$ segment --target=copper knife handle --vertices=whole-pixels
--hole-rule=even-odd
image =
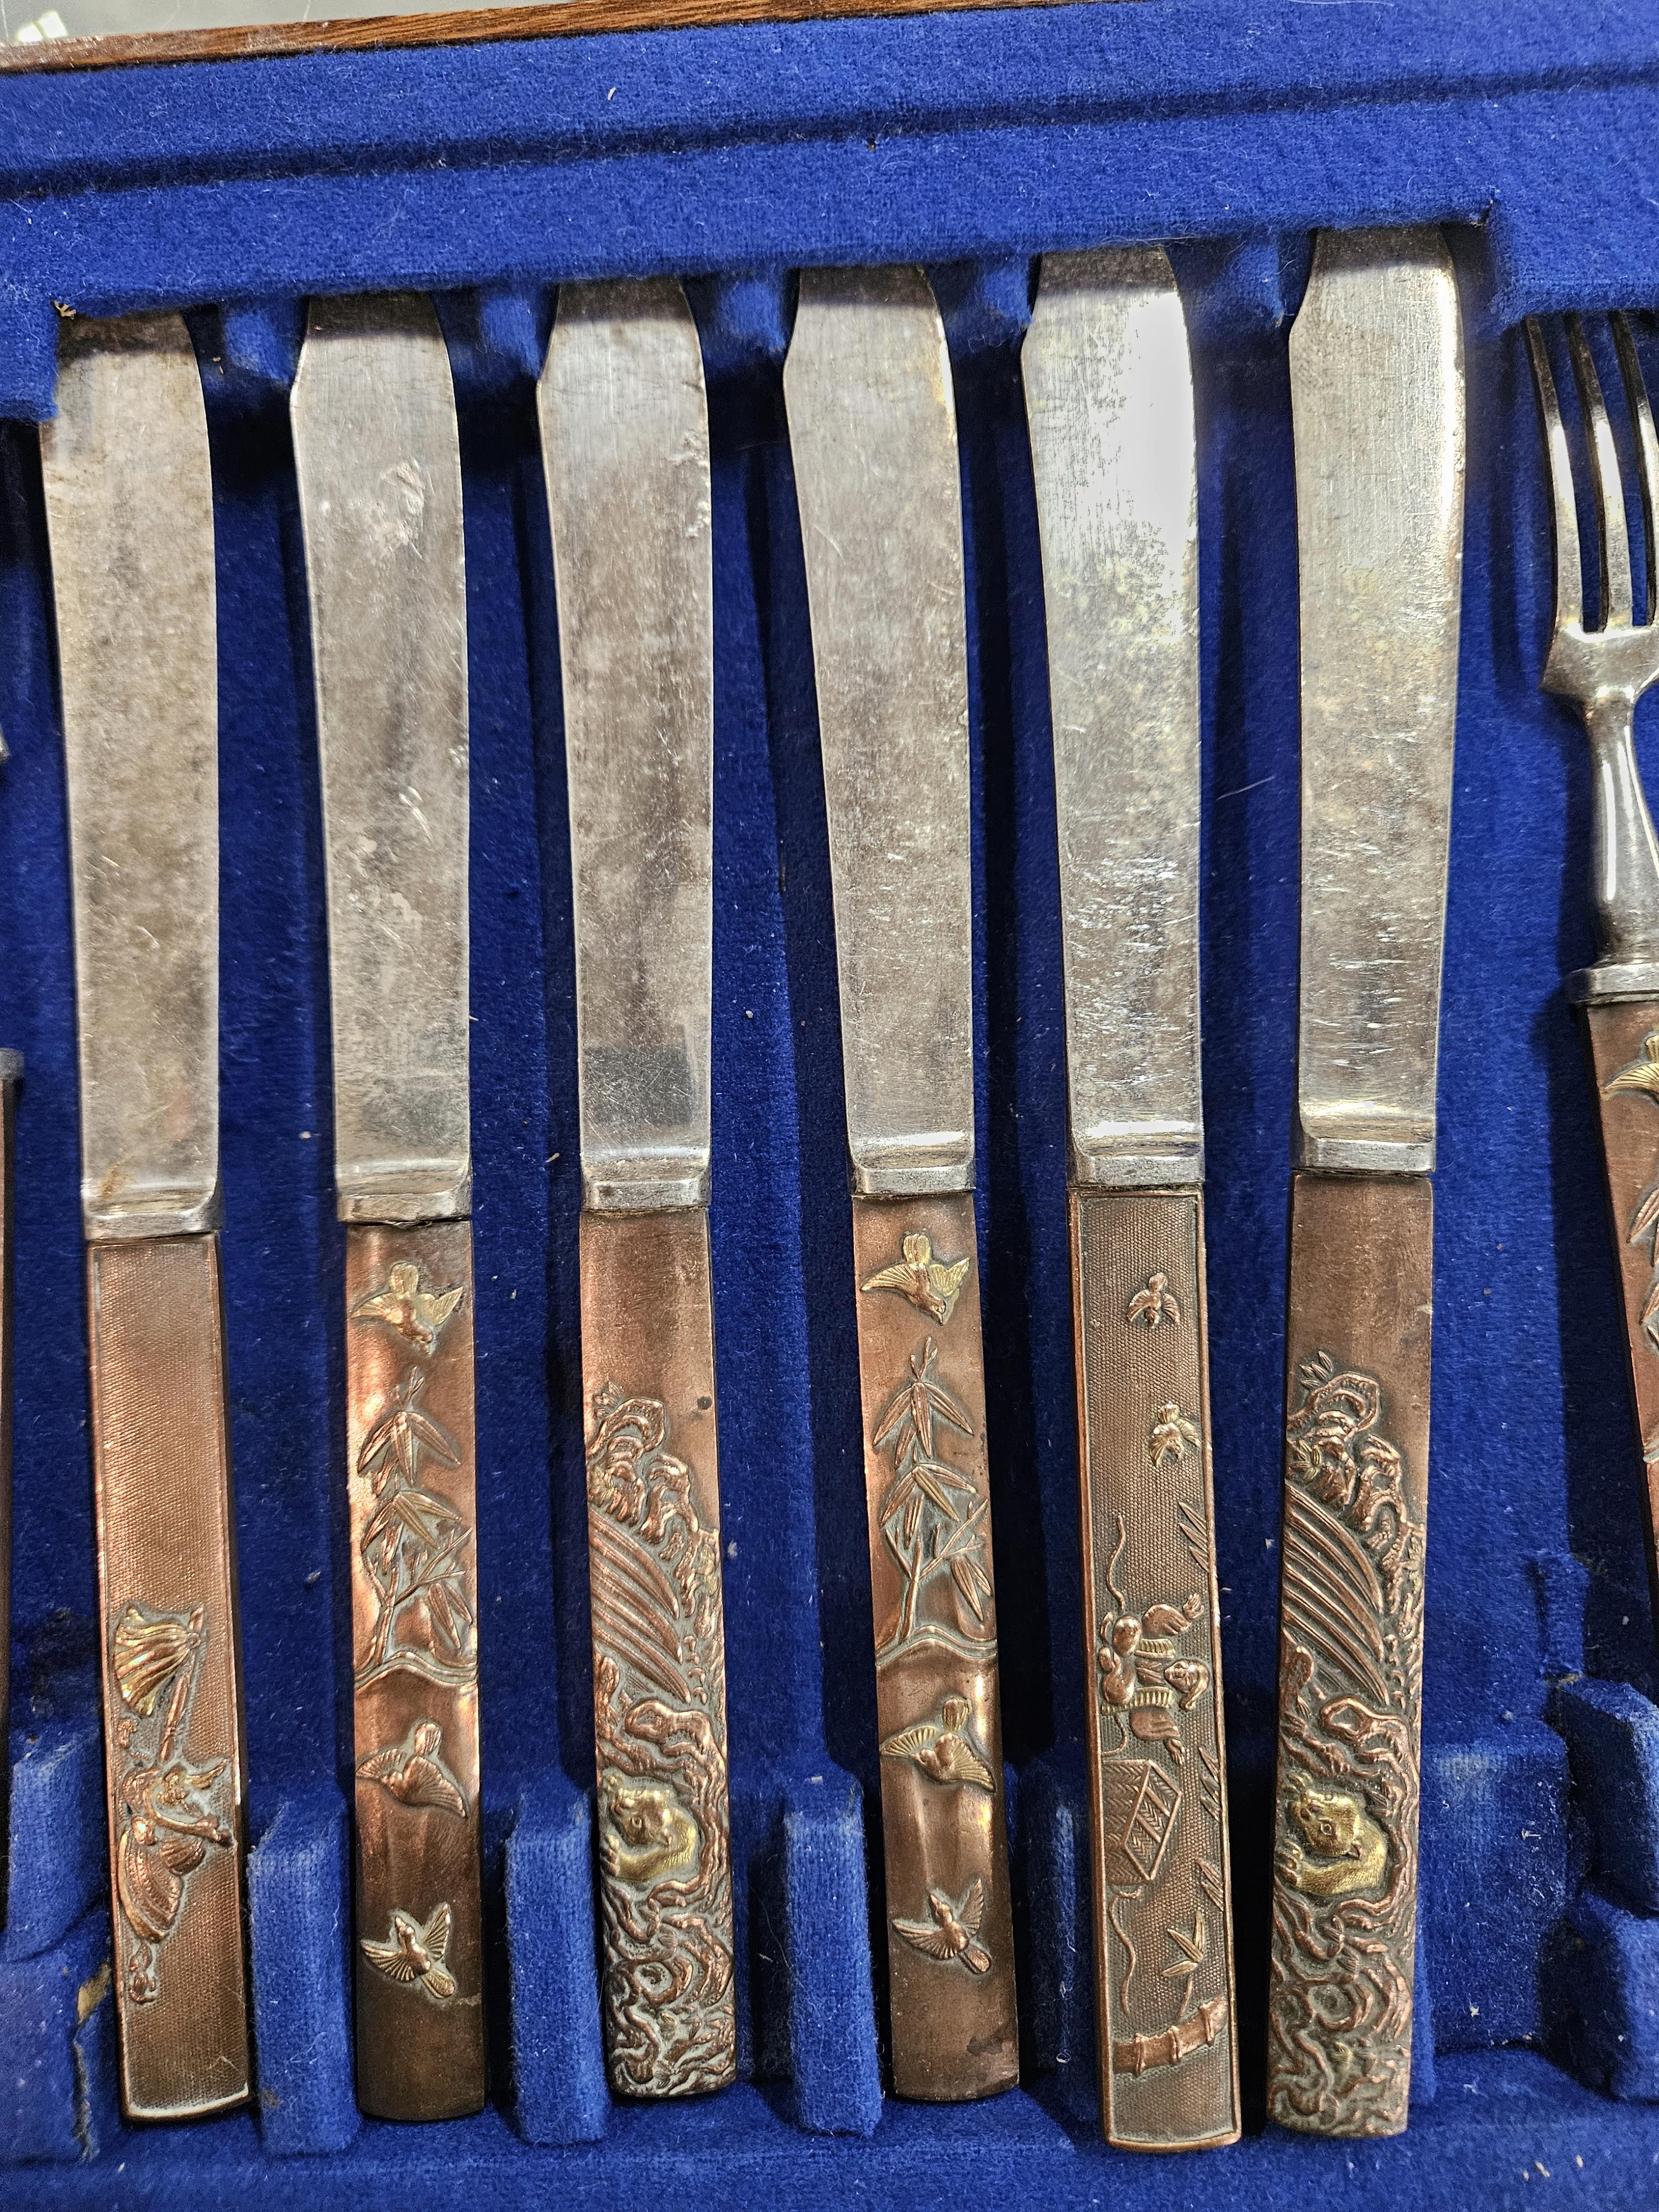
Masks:
[[[1422,1662],[1432,1313],[1433,1194],[1427,1177],[1297,1174],[1291,1212],[1278,1771],[1269,2034],[1268,2113],[1283,2126],[1333,2136],[1397,2134],[1407,2125],[1416,1936]]]
[[[893,2087],[901,2097],[959,2102],[994,2094],[1018,2081],[1018,2057],[987,1458],[985,1386],[972,1194],[852,1201],[880,1749]]]
[[[1100,2085],[1103,2133],[1117,2147],[1169,2151],[1226,2144],[1240,2134],[1224,1746],[1211,1463],[1202,1199],[1196,1192],[1087,1192],[1073,1189],[1071,1218],[1090,1768]]]
[[[354,1667],[356,2086],[359,2106],[374,2118],[433,2121],[478,2112],[485,2099],[482,1913],[473,1285],[471,1223],[460,1220],[407,1227],[352,1225],[346,1238],[347,1450]]]
[[[1596,1090],[1611,1230],[1626,1317],[1627,1369],[1638,1442],[1643,1451],[1646,1494],[1645,1533],[1650,1591],[1659,1616],[1659,1000],[1594,1002],[1584,1008],[1587,1041]]]
[[[129,2118],[197,2118],[243,2102],[250,2086],[243,1895],[245,1761],[222,1282],[216,1234],[91,1244],[88,1255],[91,1396],[101,1615],[106,1764],[123,2106]]]
[[[0,1048],[0,1900],[8,1894],[10,1764],[9,1747],[11,1558],[11,1483],[13,1425],[13,1241],[15,1200],[15,1133],[17,1092],[22,1073],[21,1055]],[[5,758],[3,739],[0,738],[0,761]],[[3,1924],[3,1905],[0,1904],[0,1924]]]
[[[712,1297],[707,1215],[698,1208],[635,1214],[585,1212],[579,1225],[602,1942],[602,2010],[611,2087],[620,2097],[667,2098],[719,2088],[736,2079],[736,1996]]]

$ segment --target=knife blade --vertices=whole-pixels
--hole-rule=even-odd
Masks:
[[[1334,2136],[1391,2135],[1407,2124],[1416,1929],[1424,1557],[1429,1443],[1436,1071],[1458,657],[1464,446],[1462,342],[1455,279],[1443,238],[1435,228],[1321,235],[1291,345],[1300,583],[1302,727],[1302,910],[1297,1118],[1300,1158],[1291,1197],[1275,1876],[1270,2003],[1269,2111],[1283,2125]]]
[[[132,2118],[191,2118],[242,2102],[250,2087],[242,1898],[244,1752],[219,1249],[217,705],[214,528],[207,424],[195,356],[181,319],[156,313],[109,322],[72,318],[60,330],[58,416],[41,428],[43,482],[52,570],[70,813],[106,1785],[123,2106]]]
[[[1101,2101],[1103,2132],[1120,2147],[1167,2150],[1229,2142],[1240,2133],[1204,1282],[1199,975],[1200,761],[1196,474],[1192,384],[1184,318],[1167,255],[1149,248],[1046,256],[1022,361],[1042,543],[1060,848],[1071,1140],[1071,1214]],[[1175,1972],[1135,1978],[1134,1962],[1171,1953]]]
[[[902,268],[804,271],[784,385],[806,572],[826,798],[842,1019],[877,1674],[894,2086],[897,2094],[948,2102],[993,2094],[1018,2077],[975,1218],[968,706],[961,507],[953,390],[943,325],[923,273]]]
[[[346,1231],[347,1470],[354,1643],[356,2087],[364,2111],[388,2120],[432,2120],[477,2112],[484,2100],[475,1403],[468,1068],[468,746],[465,591],[459,431],[447,354],[430,301],[412,294],[313,301],[290,406],[308,586],[326,862],[337,1208]]]
[[[713,599],[708,432],[700,340],[681,287],[666,279],[563,286],[538,395],[558,601],[572,857],[583,1206],[580,1247],[605,2025],[610,2081],[619,2096],[671,2098],[720,2087],[736,2078],[735,1980],[712,1296],[708,1233],[712,998]]]

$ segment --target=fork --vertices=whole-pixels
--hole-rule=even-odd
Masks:
[[[1601,948],[1595,963],[1571,978],[1569,994],[1583,1008],[1600,1115],[1610,1218],[1626,1310],[1630,1382],[1647,1474],[1646,1531],[1650,1580],[1659,1611],[1659,844],[1637,765],[1632,738],[1635,704],[1659,675],[1655,510],[1659,502],[1659,437],[1632,332],[1623,314],[1608,317],[1628,410],[1646,545],[1643,617],[1636,617],[1620,458],[1588,336],[1577,314],[1564,318],[1566,343],[1581,408],[1596,520],[1600,582],[1598,627],[1585,627],[1581,550],[1571,456],[1542,326],[1534,319],[1525,326],[1548,462],[1555,537],[1555,623],[1540,687],[1576,704],[1587,732],[1593,767],[1592,892]]]

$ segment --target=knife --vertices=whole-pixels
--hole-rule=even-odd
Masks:
[[[1199,992],[1200,759],[1196,479],[1192,383],[1184,319],[1167,256],[1157,248],[1046,256],[1022,364],[1039,511],[1060,842],[1071,1137],[1071,1206],[1100,2082],[1103,2131],[1118,2146],[1164,2151],[1230,2142],[1240,2133],[1206,1332]]]
[[[242,1905],[245,1766],[219,1239],[217,713],[214,526],[207,426],[196,359],[180,318],[152,313],[114,322],[72,318],[61,326],[57,416],[40,433],[45,501],[52,567],[68,787],[79,1041],[82,1215],[88,1249],[88,1327],[106,1785],[123,2105],[130,2118],[192,2118],[242,2102],[250,2089]]]
[[[1437,229],[1322,234],[1290,344],[1300,573],[1302,740],[1302,903],[1297,1120],[1300,1156],[1291,1207],[1276,1843],[1270,2001],[1268,2111],[1282,2125],[1333,2136],[1392,2135],[1407,2126],[1416,1932],[1424,1562],[1429,1437],[1437,1030],[1456,697],[1464,462],[1463,365],[1453,264]]]
[[[485,2095],[481,1907],[475,1398],[468,1069],[468,738],[465,599],[459,433],[447,353],[429,300],[395,295],[313,301],[290,405],[308,585],[326,860],[337,1213],[345,1224],[346,1451],[354,1649],[356,2087],[363,2111],[386,2119],[428,2121],[478,2111]]]
[[[805,563],[825,785],[842,1018],[880,1743],[893,2081],[898,2095],[948,2102],[990,2095],[1018,2080],[1018,2039],[1006,1827],[975,1212],[969,749],[962,525],[953,389],[942,322],[921,270],[805,270],[783,380]]]
[[[538,397],[558,598],[573,872],[582,1199],[580,1245],[605,2024],[610,2082],[622,2097],[667,2098],[721,2087],[736,2078],[735,1981],[713,1319],[708,1228],[712,989],[713,605],[708,435],[701,343],[680,285],[667,279],[563,286]]]

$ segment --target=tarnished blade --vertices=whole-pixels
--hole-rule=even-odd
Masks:
[[[1300,579],[1302,737],[1302,886],[1299,1110],[1302,1164],[1311,1168],[1419,1173],[1433,1167],[1438,1010],[1456,700],[1465,441],[1461,324],[1453,264],[1437,229],[1320,234],[1307,295],[1291,337]]]
[[[415,295],[314,301],[290,404],[307,570],[326,837],[338,1207],[343,1219],[394,1223],[463,1217],[470,1208],[468,962],[468,736],[465,579],[459,439],[448,358],[430,301]]]
[[[712,943],[713,623],[708,427],[700,341],[680,286],[668,279],[564,287],[538,394],[558,595],[574,895],[581,1155],[587,1204],[628,1210],[706,1203],[708,1164]]]
[[[178,1234],[213,1227],[218,1217],[218,865],[216,594],[210,472],[205,417],[196,357],[180,318],[150,314],[108,322],[75,318],[62,327],[57,418],[41,429],[43,478],[52,564],[69,794],[80,1054],[83,1207],[88,1237],[99,1239]]]
[[[905,268],[804,271],[784,381],[809,594],[834,892],[848,1138],[854,1189],[873,1196],[968,1189],[973,1180],[970,857],[967,690],[960,491],[952,386],[942,322],[922,272]]]
[[[1039,510],[1055,765],[1073,1170],[1079,1183],[1126,1186],[1196,1183],[1202,1176],[1198,925],[1200,790],[1197,530],[1192,382],[1184,319],[1167,257],[1156,248],[1047,256],[1022,362]]]

